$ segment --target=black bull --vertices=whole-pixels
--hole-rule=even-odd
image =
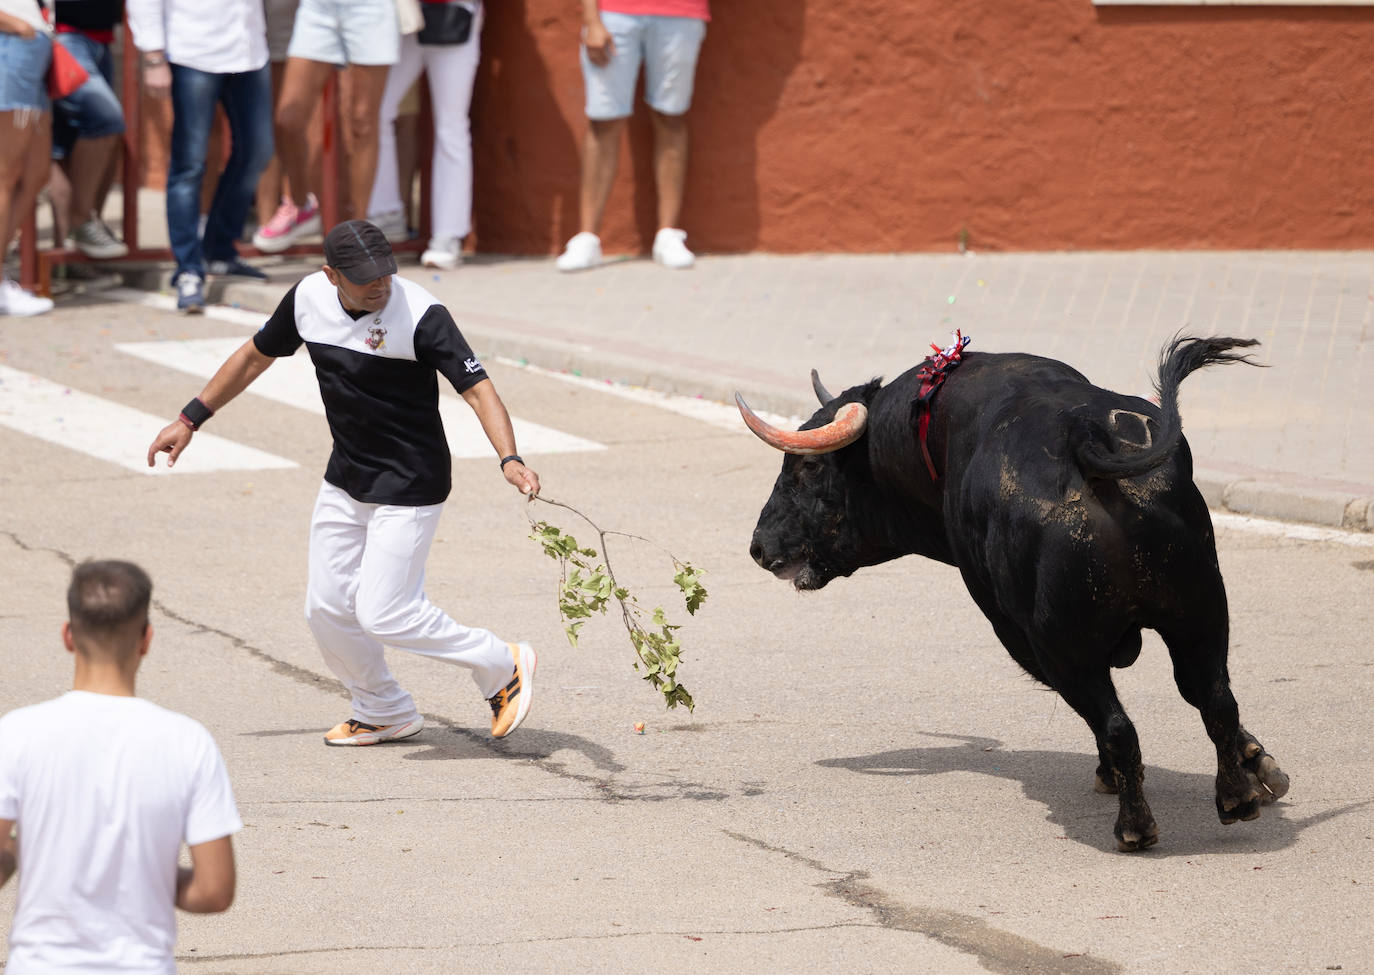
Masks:
[[[1180,695],[1198,709],[1218,757],[1215,804],[1222,823],[1255,819],[1261,806],[1287,792],[1288,778],[1242,725],[1227,673],[1228,609],[1209,513],[1192,479],[1192,459],[1181,429],[1177,398],[1179,382],[1198,367],[1249,359],[1229,349],[1257,344],[1252,340],[1178,338],[1163,351],[1156,388],[1160,404],[1098,388],[1064,362],[1023,354],[967,353],[934,397],[927,442],[934,478],[917,439],[917,368],[884,387],[878,379],[831,397],[812,373],[821,408],[798,432],[777,430],[755,416],[737,396],[743,417],[757,436],[788,454],[752,537],[751,554],[762,567],[802,589],[815,589],[866,566],[917,553],[957,567],[972,597],[1012,656],[1032,677],[1056,690],[1093,730],[1098,750],[1095,789],[1120,796],[1114,831],[1120,850],[1137,850],[1155,844],[1158,830],[1145,798],[1139,739],[1115,692],[1109,668],[1128,666],[1139,656],[1143,628],[1157,630],[1169,650]]]

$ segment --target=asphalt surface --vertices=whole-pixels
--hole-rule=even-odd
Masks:
[[[905,972],[1283,973],[1369,970],[1374,857],[1368,688],[1374,610],[1374,535],[1254,523],[1217,508],[1218,546],[1232,611],[1231,674],[1244,721],[1293,778],[1292,792],[1254,822],[1220,826],[1211,805],[1215,759],[1196,714],[1178,696],[1157,638],[1116,682],[1140,735],[1160,845],[1140,855],[1117,854],[1111,832],[1117,802],[1090,791],[1096,754],[1082,720],[1014,667],[950,568],[913,558],[870,569],[804,597],[755,567],[747,538],[778,469],[778,457],[716,410],[699,419],[636,391],[659,386],[717,401],[738,387],[757,407],[809,414],[811,364],[832,388],[898,371],[959,326],[982,348],[1023,348],[1064,358],[1106,385],[1145,392],[1155,350],[1184,321],[1108,331],[1103,311],[1081,330],[1012,329],[1022,341],[992,343],[1009,312],[983,311],[977,328],[949,311],[978,304],[938,276],[971,267],[973,289],[1077,257],[707,258],[681,274],[635,260],[567,279],[545,261],[482,260],[443,276],[408,270],[451,304],[515,415],[606,446],[602,451],[527,453],[551,497],[574,505],[606,528],[642,534],[655,544],[612,539],[617,572],[649,606],[661,602],[680,623],[695,713],[666,712],[631,667],[631,650],[616,619],[593,620],[574,651],[564,640],[553,602],[557,569],[528,539],[527,508],[485,458],[455,461],[455,491],[429,563],[429,596],[459,616],[540,648],[536,704],[526,725],[507,742],[489,740],[486,709],[462,673],[393,651],[388,658],[428,719],[420,738],[366,750],[325,749],[320,737],[348,708],[302,621],[306,521],[330,445],[320,417],[249,392],[213,420],[215,434],[289,460],[295,467],[147,476],[0,425],[1,642],[9,662],[0,711],[62,692],[71,672],[57,637],[70,565],[91,555],[135,558],[154,574],[157,636],[140,678],[141,694],[202,720],[222,747],[246,826],[237,839],[240,897],[225,916],[180,918],[179,966],[192,973],[384,971]],[[1207,370],[1184,384],[1184,426],[1198,458],[1229,492],[1299,505],[1317,489],[1347,498],[1343,514],[1369,496],[1368,361],[1362,323],[1343,346],[1340,329],[1257,332],[1272,368]],[[46,320],[0,320],[2,363],[166,420],[202,380],[122,350],[131,344],[248,336],[255,318],[189,317],[95,295],[66,297]],[[708,604],[694,619],[677,610],[662,549],[707,568]],[[1302,368],[1338,435],[1308,437],[1298,392],[1281,398],[1274,377]],[[270,263],[270,285],[232,285],[219,296],[243,307],[269,307],[304,267]],[[874,311],[922,274],[933,276],[925,305],[886,325]],[[591,540],[577,516],[536,503],[534,513]],[[1309,377],[1364,366],[1342,390]],[[788,283],[801,295],[773,315],[771,289]],[[822,298],[828,268],[852,298]],[[1247,335],[1245,317],[1199,331]],[[0,917],[13,910],[14,883],[0,893]],[[570,383],[565,368],[598,377],[592,384]],[[1304,507],[1288,520],[1323,523]]]

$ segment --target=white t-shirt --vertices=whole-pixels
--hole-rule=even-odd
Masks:
[[[175,891],[180,844],[195,845],[233,834],[241,828],[226,769],[213,738],[197,721],[138,698],[72,691],[56,699],[13,711],[0,718],[0,819],[17,820],[19,857],[18,901],[10,937],[10,953],[5,975],[64,972],[138,972],[175,974]]]

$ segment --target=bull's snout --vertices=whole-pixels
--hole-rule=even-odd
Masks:
[[[757,533],[753,536],[750,547],[750,555],[757,564],[765,570],[780,578],[789,579],[795,577],[800,563],[792,561],[780,551],[778,545],[766,546]]]

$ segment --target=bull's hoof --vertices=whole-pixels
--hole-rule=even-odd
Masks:
[[[1137,852],[1155,845],[1158,841],[1158,834],[1156,825],[1152,822],[1142,830],[1128,829],[1119,830],[1117,837],[1117,847],[1120,852]]]
[[[1240,821],[1251,821],[1260,817],[1261,793],[1255,788],[1243,797],[1236,797],[1224,798],[1219,794],[1215,800],[1220,821],[1223,825],[1230,825]]]
[[[1270,754],[1264,751],[1260,744],[1253,739],[1246,744],[1243,752],[1244,758],[1242,765],[1253,780],[1261,793],[1261,800],[1265,805],[1285,796],[1290,787],[1289,777],[1284,773]]]

